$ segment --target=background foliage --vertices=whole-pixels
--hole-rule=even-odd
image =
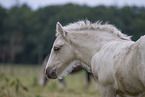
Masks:
[[[92,77],[91,82],[91,83],[89,88],[84,87],[86,84],[86,73],[85,71],[81,71],[77,73],[73,74],[71,74],[65,77],[65,80],[67,84],[67,87],[60,87],[58,80],[49,80],[47,84],[43,87],[39,85],[40,68],[42,68],[38,65],[36,66],[32,65],[28,65],[16,64],[18,65],[12,64],[14,65],[8,64],[0,64],[0,97],[100,97],[98,89],[98,86]]]
[[[73,4],[66,4],[68,5],[56,6],[50,6],[42,8],[39,9],[34,11],[30,9],[27,5],[17,6],[15,6],[10,9],[6,9],[1,6],[0,7],[0,62],[6,63],[8,62],[15,63],[32,64],[41,63],[44,57],[45,56],[50,52],[52,44],[55,38],[55,30],[56,22],[58,21],[63,25],[65,25],[71,22],[75,22],[79,20],[87,19],[93,22],[100,20],[104,22],[108,22],[114,25],[122,31],[122,32],[127,34],[133,36],[132,38],[134,41],[138,39],[141,35],[145,35],[145,8],[143,7],[127,7],[120,8],[113,6],[108,7],[102,6],[92,7],[75,5]]]

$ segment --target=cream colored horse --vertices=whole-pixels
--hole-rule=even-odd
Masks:
[[[101,96],[102,97],[145,97],[145,36],[142,36],[139,40],[135,42],[131,41],[130,37],[126,35],[121,33],[117,28],[112,25],[108,24],[101,25],[100,23],[89,23],[91,22],[87,20],[85,21],[79,21],[75,23],[70,24],[66,26],[62,27],[60,23],[57,23],[57,27],[56,29],[57,33],[56,35],[57,37],[53,45],[51,52],[50,57],[47,63],[46,69],[46,73],[49,78],[54,79],[58,78],[64,74],[64,72],[69,72],[73,67],[74,66],[70,64],[76,60],[78,60],[88,65],[85,67],[92,70],[94,76],[97,80],[99,84],[99,88]]]

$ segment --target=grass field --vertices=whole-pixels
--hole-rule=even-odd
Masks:
[[[71,74],[66,77],[65,78],[67,83],[67,87],[65,88],[61,88],[58,86],[58,82],[57,80],[53,80],[49,81],[45,87],[41,87],[39,84],[39,75],[41,68],[41,66],[35,65],[37,66],[26,65],[22,65],[0,64],[0,97],[100,97],[98,89],[97,90],[96,85],[92,79],[91,83],[92,82],[90,87],[88,88],[90,89],[84,89],[84,86],[86,82],[85,77],[85,72],[79,72],[75,74]]]

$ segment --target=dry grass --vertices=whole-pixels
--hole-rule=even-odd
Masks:
[[[16,65],[12,65],[0,64],[0,73],[3,74],[1,73],[5,74],[6,77],[9,78],[10,81],[8,82],[10,83],[14,80],[19,79],[22,84],[27,88],[28,88],[28,91],[22,90],[24,89],[19,89],[18,93],[17,91],[16,93],[16,87],[14,86],[8,86],[4,79],[4,81],[0,80],[0,89],[3,84],[6,84],[5,87],[7,87],[7,89],[2,89],[4,90],[0,92],[1,93],[0,97],[100,97],[99,94],[99,92],[95,85],[94,81],[92,79],[91,87],[90,85],[89,89],[84,89],[84,86],[86,82],[85,77],[85,72],[83,72],[83,71],[76,74],[71,74],[66,77],[65,78],[67,83],[67,87],[65,88],[60,88],[58,85],[58,81],[56,80],[50,80],[46,86],[44,87],[39,86],[39,73],[41,68],[40,66]],[[1,95],[5,93],[7,95]]]

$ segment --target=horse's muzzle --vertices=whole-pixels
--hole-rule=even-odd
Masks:
[[[56,79],[57,78],[56,69],[57,68],[53,68],[50,67],[46,68],[45,73],[47,78],[52,79]]]

